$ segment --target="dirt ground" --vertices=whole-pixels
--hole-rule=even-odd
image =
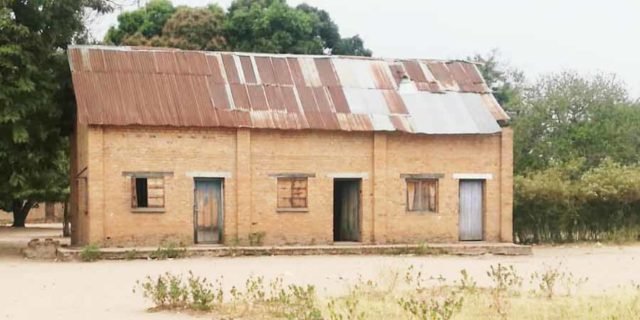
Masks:
[[[589,277],[588,281],[580,290],[585,294],[598,293],[605,290],[614,290],[618,287],[640,282],[640,245],[619,247],[590,245],[571,247],[535,247],[533,256],[514,257],[498,256],[461,257],[453,256],[327,256],[208,258],[156,261],[102,261],[90,263],[74,262],[38,262],[8,257],[0,258],[0,319],[193,319],[185,314],[163,313],[149,313],[144,310],[150,305],[137,293],[131,292],[136,280],[168,271],[179,273],[191,270],[196,274],[212,279],[223,275],[225,286],[243,285],[246,278],[252,275],[263,275],[267,279],[280,276],[287,282],[301,284],[314,284],[322,296],[342,293],[348,284],[356,281],[359,276],[380,281],[392,270],[403,272],[411,265],[423,271],[424,275],[441,276],[451,280],[458,279],[460,269],[466,269],[477,280],[479,285],[488,285],[489,281],[485,273],[490,266],[498,263],[513,265],[526,281],[531,273],[542,270],[545,266],[558,266],[578,277]]]

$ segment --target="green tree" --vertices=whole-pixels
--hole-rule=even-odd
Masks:
[[[140,40],[145,41],[160,36],[167,20],[172,16],[176,9],[169,0],[151,0],[143,8],[129,12],[125,12],[120,14],[117,19],[118,23],[117,27],[110,27],[105,37],[105,42],[110,44],[121,45],[141,45]]]
[[[175,47],[183,49],[214,50],[228,50],[252,52],[314,54],[330,53],[344,55],[356,55],[371,56],[371,51],[364,47],[364,42],[359,36],[341,38],[338,27],[326,11],[304,4],[294,7],[289,6],[285,0],[236,0],[231,3],[226,14],[218,5],[211,5],[205,8],[175,7],[167,0],[152,0],[144,8],[120,14],[117,26],[111,27],[104,39],[106,43],[120,45],[138,45]]]
[[[478,67],[487,84],[492,91],[498,102],[508,112],[513,114],[517,112],[517,108],[521,104],[525,86],[525,81],[523,72],[519,70],[509,66],[500,60],[499,51],[495,49],[485,54],[477,54],[467,59],[479,63]]]
[[[37,201],[62,200],[68,192],[68,139],[73,109],[73,97],[70,88],[69,68],[63,50],[77,38],[86,34],[82,19],[87,6],[103,12],[109,9],[105,2],[94,0],[42,0],[38,1],[16,0],[0,0],[0,82],[0,207],[14,214],[13,227],[23,227],[29,211]]]
[[[580,158],[585,159],[585,169],[596,166],[607,156],[616,162],[627,163],[637,162],[640,145],[640,130],[637,124],[640,119],[640,108],[630,100],[625,87],[612,76],[606,75],[597,75],[593,77],[584,77],[572,72],[564,72],[543,77],[526,91],[514,122],[514,152],[516,169],[519,173],[547,168],[551,162],[561,163]]]
[[[211,5],[205,8],[178,7],[176,11],[166,22],[163,28],[162,35],[159,39],[159,43],[164,46],[195,50],[222,50],[226,49],[226,40],[223,35],[224,12],[218,5]]]
[[[251,1],[243,0],[233,2],[228,12],[225,24],[225,33],[229,44],[235,51],[281,53],[316,54],[323,54],[323,41],[314,33],[317,22],[317,16],[292,8],[283,0],[269,0]]]

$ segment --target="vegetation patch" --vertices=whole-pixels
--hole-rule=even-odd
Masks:
[[[100,259],[102,255],[101,254],[99,246],[98,246],[94,244],[90,244],[82,248],[79,255],[81,260],[85,262],[91,262],[96,261]]]
[[[559,265],[555,267],[547,266],[542,270],[533,273],[530,278],[531,291],[522,290],[523,278],[512,265],[492,265],[486,273],[489,285],[483,287],[464,269],[457,279],[447,279],[441,276],[428,277],[412,266],[403,271],[384,271],[374,280],[360,278],[354,283],[347,283],[347,293],[331,297],[318,297],[314,285],[285,284],[283,278],[278,277],[268,281],[261,277],[250,276],[242,286],[225,289],[222,277],[212,281],[189,272],[185,275],[167,273],[154,277],[148,277],[136,283],[135,292],[140,292],[154,304],[153,310],[182,310],[202,313],[225,319],[322,319],[337,320],[392,319],[447,320],[455,319],[633,319],[640,311],[640,287],[632,286],[604,294],[592,295],[579,294],[578,289],[587,279],[576,278]]]

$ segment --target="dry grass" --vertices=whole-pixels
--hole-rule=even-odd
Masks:
[[[599,294],[580,294],[580,285],[589,280],[576,278],[560,266],[546,267],[529,280],[531,289],[527,291],[521,288],[523,280],[513,266],[495,265],[486,272],[492,284],[487,287],[478,287],[475,280],[462,270],[458,279],[447,279],[440,277],[425,277],[411,266],[408,270],[386,270],[374,279],[362,279],[350,284],[347,294],[338,297],[318,298],[313,286],[284,285],[279,277],[268,283],[261,278],[248,278],[244,288],[234,288],[228,292],[223,292],[221,282],[203,284],[221,296],[211,300],[211,305],[198,310],[208,310],[217,318],[250,319],[320,319],[341,320],[386,319],[464,320],[469,319],[521,319],[526,320],[561,319],[636,319],[640,311],[640,286],[631,284],[612,291]],[[149,278],[151,289],[147,294],[153,297],[153,284],[157,281]],[[189,311],[189,306],[180,308]]]

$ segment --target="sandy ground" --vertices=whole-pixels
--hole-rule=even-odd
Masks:
[[[69,238],[62,237],[62,223],[50,223],[48,224],[27,224],[27,228],[11,228],[10,225],[4,225],[0,224],[0,257],[8,255],[21,255],[21,249],[27,247],[28,242],[34,238],[50,238],[60,242],[62,244],[69,244]]]
[[[540,271],[546,266],[556,266],[562,264],[561,268],[572,272],[575,277],[589,277],[588,282],[581,289],[584,294],[597,293],[633,283],[640,283],[640,245],[620,247],[600,247],[591,245],[574,247],[536,248],[533,256],[517,257],[493,256],[467,257],[445,256],[327,256],[208,258],[156,261],[101,261],[92,263],[70,262],[37,262],[8,257],[0,258],[0,319],[189,319],[193,317],[184,314],[164,313],[149,313],[144,310],[150,305],[139,294],[131,292],[136,280],[168,271],[185,273],[190,270],[197,274],[213,278],[223,276],[225,285],[243,285],[245,279],[251,275],[263,275],[266,279],[281,276],[287,282],[301,284],[307,283],[316,285],[321,296],[341,293],[360,276],[380,281],[391,270],[405,271],[411,265],[429,275],[436,277],[440,275],[448,279],[458,279],[460,269],[467,269],[480,285],[487,285],[489,281],[485,274],[489,267],[498,263],[513,265],[526,280],[532,272]]]

